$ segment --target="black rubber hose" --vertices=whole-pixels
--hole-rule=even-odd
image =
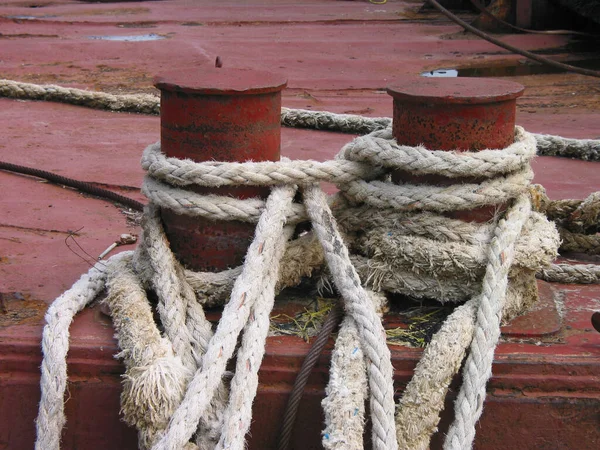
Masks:
[[[62,185],[74,188],[82,192],[102,198],[117,202],[132,209],[139,211],[143,211],[144,204],[138,201],[103,188],[100,188],[89,183],[66,177],[42,170],[0,161],[0,170],[3,170],[28,175],[44,179],[53,183]]]
[[[288,450],[290,443],[292,433],[295,423],[300,402],[309,377],[332,332],[339,324],[343,315],[343,307],[338,303],[331,310],[325,320],[317,336],[304,360],[301,368],[297,376],[291,393],[287,403],[277,448],[279,450]]]
[[[528,51],[520,49],[509,44],[503,42],[476,28],[462,20],[446,9],[435,0],[427,0],[438,10],[447,17],[465,29],[482,38],[498,46],[508,50],[514,53],[519,54],[535,61],[563,70],[583,75],[596,77],[600,78],[600,72],[588,69],[581,68],[562,63],[540,56]]]
[[[594,312],[591,318],[591,322],[593,326],[596,331],[600,332],[600,312]]]

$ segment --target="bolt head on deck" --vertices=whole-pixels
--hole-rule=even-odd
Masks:
[[[161,91],[161,149],[169,157],[186,158],[199,162],[212,160],[232,162],[255,161],[277,161],[280,157],[280,131],[281,91],[288,81],[283,76],[262,71],[204,66],[194,73],[172,72],[155,77],[155,84]],[[161,214],[166,232],[175,255],[188,268],[202,271],[221,270],[241,264],[254,234],[255,225],[233,221],[214,221],[177,215],[164,209]],[[194,187],[193,191],[205,194],[228,195],[240,198],[267,197],[269,189],[254,187],[242,187],[213,189]]]

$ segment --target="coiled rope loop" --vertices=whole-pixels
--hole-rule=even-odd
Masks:
[[[148,173],[142,189],[150,201],[143,219],[143,237],[135,253],[123,253],[91,271],[54,303],[47,315],[37,449],[58,450],[64,415],[61,405],[66,383],[66,358],[69,322],[104,286],[126,368],[122,407],[125,420],[139,429],[142,449],[243,449],[251,421],[251,411],[276,292],[327,266],[321,275],[330,277],[343,299],[345,316],[334,351],[331,378],[323,404],[327,421],[322,438],[326,449],[361,449],[364,430],[364,399],[370,398],[373,449],[425,449],[436,427],[449,384],[468,350],[462,385],[456,405],[456,418],[445,444],[446,449],[470,448],[481,409],[502,321],[526,310],[536,298],[534,275],[549,268],[559,246],[559,233],[544,215],[531,209],[530,162],[536,153],[537,138],[517,126],[514,144],[503,150],[459,153],[435,151],[398,145],[392,138],[388,119],[355,120],[288,109],[282,113],[282,121],[311,121],[327,129],[344,121],[349,129],[368,128],[371,133],[351,141],[332,161],[288,161],[252,163],[196,162],[165,157],[156,143],[145,149],[141,164]],[[194,273],[182,267],[169,248],[158,213],[164,208],[189,216],[257,223],[256,233],[243,266],[218,273]],[[465,303],[454,311],[430,343],[395,411],[392,363],[380,317],[386,301],[384,292],[396,292],[418,297]],[[193,193],[188,186],[272,186],[269,199],[242,199]],[[483,180],[442,187],[391,182],[393,170]],[[477,224],[446,217],[446,212],[508,203],[508,210],[489,223]],[[204,314],[203,305],[224,304],[223,316],[214,332]],[[328,199],[318,186],[320,181],[334,182],[342,191]],[[311,221],[312,231],[292,241],[295,223]],[[158,324],[144,290],[152,289],[158,298]],[[233,378],[225,370],[239,342]],[[590,230],[588,215],[577,213],[573,221]],[[303,204],[292,202],[298,189],[302,192]]]

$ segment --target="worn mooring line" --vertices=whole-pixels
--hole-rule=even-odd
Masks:
[[[438,175],[456,167],[445,160],[456,156],[396,145],[380,120],[299,111],[295,113],[299,122],[317,128],[377,127],[376,131],[346,146],[324,174],[322,163],[280,161],[257,166],[250,163],[219,163],[222,174],[214,174],[214,163],[193,163],[182,172],[211,173],[189,183],[205,183],[211,176],[226,184],[233,178],[244,185],[271,185],[268,174],[285,182],[274,190],[267,201],[253,200],[246,203],[217,196],[202,197],[179,188],[186,176],[168,177],[169,170],[181,171],[181,166],[152,154],[152,145],[144,155],[150,159],[144,190],[151,199],[143,224],[144,237],[135,253],[123,253],[83,277],[50,308],[44,335],[44,358],[37,449],[57,449],[64,420],[63,409],[51,407],[64,398],[69,325],[75,313],[85,306],[103,286],[109,287],[108,299],[127,368],[123,410],[127,421],[140,429],[140,446],[157,449],[193,449],[208,446],[241,449],[250,423],[250,411],[256,385],[280,263],[286,256],[285,246],[294,229],[289,224],[309,217],[328,264],[352,322],[343,326],[356,330],[365,359],[348,363],[365,365],[370,390],[374,448],[384,450],[397,448],[396,429],[410,434],[407,439],[428,437],[439,413],[439,403],[419,412],[409,403],[403,403],[407,415],[394,417],[392,370],[383,330],[374,303],[361,285],[380,285],[393,265],[397,283],[405,283],[404,275],[443,284],[462,283],[464,275],[483,282],[483,290],[473,298],[477,312],[470,317],[473,337],[455,422],[446,442],[446,449],[469,448],[481,409],[495,345],[498,339],[500,315],[528,308],[518,281],[549,264],[558,246],[558,236],[544,216],[531,211],[528,164],[540,140],[518,128],[515,144],[526,156],[514,167],[507,157],[505,167],[488,172],[489,180],[479,186],[459,185],[441,191],[435,187],[388,183],[361,176],[360,163],[390,171],[408,168],[401,156],[383,161],[355,159],[372,151],[417,152],[439,165]],[[236,278],[220,324],[213,335],[190,281],[190,274],[182,268],[170,250],[159,219],[159,208],[179,209],[183,214],[231,220],[258,221],[257,232],[241,272],[235,270]],[[389,207],[420,219],[442,215],[449,205],[466,210],[476,205],[512,202],[509,212],[494,226],[483,225],[470,239],[487,248],[487,260],[468,248],[468,239],[454,243],[441,232],[432,240],[423,229],[414,237],[389,232],[390,223],[384,223],[379,238],[375,233],[351,242],[371,255],[366,272],[353,266],[323,193],[313,184],[323,180],[335,181],[349,199],[371,205],[379,212]],[[125,305],[148,306],[143,287],[155,288],[159,301],[158,311],[166,334],[162,335],[150,314],[124,314]],[[397,240],[417,239],[419,251],[409,268],[392,257]],[[222,376],[240,333],[244,332],[230,393],[222,389]],[[327,436],[345,437],[343,410],[332,407]],[[460,161],[486,165],[485,152],[461,154]],[[427,396],[426,369],[415,376],[418,396]],[[437,260],[441,247],[462,246],[450,259],[452,263]],[[303,186],[305,207],[290,204],[297,184]],[[455,255],[473,255],[474,272],[465,269]],[[439,268],[439,273],[413,273],[416,266]],[[445,360],[441,362],[457,371],[461,362]],[[544,241],[530,248],[532,234]],[[154,346],[140,349],[139,343],[154,341]],[[327,390],[334,397],[338,386],[332,383]],[[430,358],[439,359],[434,346]],[[388,281],[391,292],[398,287]],[[207,287],[215,274],[203,283]],[[168,407],[161,410],[161,398]],[[429,263],[421,266],[418,257]],[[352,147],[363,147],[354,154]],[[338,170],[348,170],[347,177]]]
[[[145,425],[129,415],[127,420],[138,425],[146,446],[159,449],[176,448],[189,441],[197,426],[197,419],[205,417],[204,412],[208,412],[210,395],[217,387],[218,371],[225,368],[224,362],[230,355],[242,327],[248,332],[254,329],[253,320],[265,321],[265,311],[257,306],[253,310],[255,302],[260,302],[254,291],[268,273],[258,274],[256,270],[269,270],[278,266],[278,262],[271,263],[271,256],[277,247],[273,247],[264,231],[264,226],[270,227],[283,220],[269,214],[269,200],[260,216],[256,239],[249,250],[245,265],[232,290],[230,302],[226,305],[222,320],[214,337],[208,338],[208,343],[198,346],[195,352],[207,352],[196,364],[196,372],[183,399],[174,396],[171,404],[180,404],[173,412],[174,419],[167,424],[158,418],[153,423]],[[276,171],[289,178],[287,183],[294,186],[300,178],[304,187],[304,193],[307,210],[325,253],[332,274],[345,299],[346,309],[355,322],[355,327],[361,337],[361,347],[368,361],[367,368],[371,398],[371,410],[374,427],[373,447],[386,450],[397,446],[394,420],[393,391],[390,386],[392,373],[389,358],[385,356],[385,339],[380,322],[357,277],[357,273],[350,265],[346,248],[337,231],[323,194],[310,184],[322,180],[323,175],[313,167],[302,162],[284,161],[266,164],[265,172]],[[202,314],[198,303],[194,301],[183,272],[169,249],[161,229],[157,214],[157,207],[176,207],[164,194],[179,188],[173,186],[153,198],[153,204],[147,212],[144,224],[144,234],[132,268],[133,272],[151,279],[147,281],[139,280],[140,285],[153,285],[158,290],[160,314],[168,336],[173,342],[176,356],[183,362],[193,368],[194,362],[186,348],[194,348],[192,337],[197,335],[196,327],[203,327]],[[213,431],[222,430],[218,448],[224,447],[235,441],[233,448],[243,448],[243,436],[249,425],[246,409],[231,408],[229,404],[223,411],[223,416],[215,415],[208,423]],[[224,179],[236,173],[233,177],[244,184],[270,184],[262,178],[251,163],[222,163],[227,170],[223,175]],[[237,378],[247,379],[247,373],[256,373],[262,357],[246,359],[244,343],[242,344],[230,395],[236,398],[236,386],[244,387]],[[170,179],[166,174],[170,169],[172,161],[151,157],[152,164],[146,165],[150,175],[160,175],[160,181],[152,181],[158,190]],[[361,144],[366,150],[379,148],[378,140],[387,134],[376,131],[370,138],[360,138],[341,153],[347,158],[354,154],[349,148]],[[185,191],[187,196],[185,214],[215,214],[215,209],[223,205],[220,197],[213,200],[211,208],[195,209],[188,208],[194,202],[192,193]],[[500,283],[506,282],[506,268],[512,260],[501,257],[504,246],[501,238],[492,260],[502,260],[499,270],[505,275],[495,276]],[[535,152],[535,140],[530,136],[524,135],[517,140],[516,146],[522,145],[529,149],[523,153],[532,156]],[[184,171],[201,173],[214,167],[211,163],[195,163]],[[134,332],[140,328],[140,324],[121,322],[118,316],[114,319],[123,325],[119,334]],[[247,211],[240,205],[236,204],[237,212],[228,207],[232,217],[240,217],[244,214],[257,218],[253,210]],[[116,286],[117,278],[126,271],[109,269],[108,274],[108,286]],[[138,379],[140,369],[134,361],[126,362],[129,376]],[[124,411],[143,411],[147,409],[143,401],[134,408],[130,398],[125,404]],[[439,210],[439,202],[421,198],[422,208]],[[365,196],[355,189],[362,188],[360,184],[344,191],[349,195],[355,195],[358,199]],[[333,430],[329,436],[337,436],[337,428],[341,432],[337,416],[333,410]],[[116,307],[120,297],[119,291],[109,291],[109,297]],[[42,439],[47,430],[60,429],[60,416],[58,426],[38,427]],[[523,217],[529,217],[528,210],[518,207],[522,202],[529,203],[521,194],[522,201],[517,204],[515,211],[521,211]],[[245,406],[256,391],[252,388],[249,392],[243,395]],[[140,388],[135,391],[153,393],[158,387]],[[503,291],[494,284],[489,284],[490,292],[501,293]],[[489,201],[498,202],[496,189],[489,195]],[[505,170],[521,172],[521,167],[512,167],[509,162]],[[487,361],[477,368],[483,374],[487,373]],[[341,184],[351,186],[357,182],[351,177]],[[248,347],[248,355],[263,354]],[[285,216],[298,214],[286,207]],[[226,346],[222,336],[234,336],[226,341],[233,344]],[[471,157],[475,160],[486,155],[473,153]],[[240,177],[240,173],[253,173],[251,178]],[[181,167],[176,165],[172,168],[178,173],[183,174]],[[274,277],[270,275],[268,284],[274,287]],[[526,189],[528,177],[524,177],[522,189]],[[473,423],[477,414],[471,416],[466,422]],[[504,170],[498,170],[497,176],[504,178]],[[459,189],[455,193],[457,198],[465,193]],[[198,393],[203,393],[203,401],[198,403]],[[403,206],[394,201],[395,207],[402,210]],[[333,171],[330,179],[340,176]],[[270,198],[274,195],[282,188],[276,188]],[[251,284],[246,285],[243,280],[252,280]],[[493,348],[493,340],[485,346]],[[219,417],[223,417],[223,425],[219,425]],[[433,410],[429,414],[437,415],[439,411]],[[345,167],[347,163],[339,162],[340,167]],[[388,188],[402,189],[402,185]],[[519,235],[517,229],[510,236]],[[529,158],[524,158],[524,164],[528,164]],[[282,250],[277,250],[280,254],[276,261],[282,256]],[[128,340],[119,338],[124,345]],[[496,308],[501,307],[492,299]],[[237,414],[241,413],[238,426]],[[392,163],[388,170],[396,168]],[[404,195],[412,195],[409,189]],[[247,325],[243,325],[246,319],[250,320]],[[386,197],[378,196],[382,202]],[[211,432],[202,436],[213,436]],[[506,195],[512,195],[509,188]],[[170,283],[173,289],[166,289]],[[272,299],[266,303],[272,306]],[[398,152],[401,147],[393,147]],[[172,285],[172,280],[180,280]],[[267,289],[260,292],[273,292]],[[182,175],[178,180],[186,179]],[[483,160],[479,163],[489,164]],[[42,389],[45,394],[48,388]],[[281,215],[283,210],[277,209]],[[533,254],[529,251],[523,254]],[[124,355],[130,354],[125,350]],[[508,223],[512,221],[509,216]]]

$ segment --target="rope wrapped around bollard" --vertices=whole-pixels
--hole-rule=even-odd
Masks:
[[[330,277],[342,297],[345,314],[333,354],[330,383],[323,404],[327,421],[322,440],[327,449],[361,448],[364,425],[364,399],[369,398],[373,448],[384,450],[399,448],[426,449],[436,428],[449,384],[468,351],[453,424],[444,447],[448,449],[470,448],[482,408],[501,322],[527,310],[536,297],[531,284],[523,281],[550,267],[559,247],[559,233],[543,214],[532,210],[529,161],[536,155],[536,138],[517,126],[514,143],[505,150],[455,154],[399,145],[392,139],[390,129],[380,129],[347,144],[332,162],[290,161],[251,163],[195,162],[164,157],[157,143],[146,148],[141,165],[149,172],[142,190],[151,202],[144,213],[143,236],[135,252],[124,252],[95,267],[52,305],[46,317],[41,403],[37,424],[37,449],[58,450],[65,417],[62,406],[66,382],[66,355],[68,348],[68,327],[74,315],[107,287],[107,299],[126,369],[121,406],[126,422],[139,428],[141,448],[164,449],[244,448],[275,294],[326,266]],[[181,266],[169,248],[158,214],[163,207],[190,216],[257,223],[256,233],[243,266],[216,274],[190,272]],[[430,343],[397,407],[394,403],[393,370],[380,316],[387,291],[463,304],[456,308]],[[448,177],[474,175],[484,181],[443,187],[392,183],[389,173],[398,169],[416,174],[441,174]],[[186,186],[273,186],[268,200],[243,200],[195,193]],[[509,208],[491,223],[475,224],[445,217],[444,212],[509,203]],[[213,332],[202,305],[225,302],[221,320]],[[342,192],[328,199],[318,186],[319,181],[334,182]],[[313,231],[292,240],[295,224],[310,220]],[[160,324],[155,322],[145,290],[155,291]],[[240,339],[235,372],[231,379],[225,368]],[[296,190],[302,192],[303,204],[293,203]],[[348,411],[359,412],[348,422]]]
[[[84,106],[89,108],[112,111],[154,115],[160,114],[160,98],[151,94],[128,94],[120,95],[54,85],[41,85],[0,78],[0,97],[28,100],[52,101]],[[387,117],[371,118],[353,114],[339,114],[323,111],[281,108],[281,125],[289,127],[304,128],[362,134],[384,129],[391,125],[392,119]],[[559,136],[542,134],[532,134],[536,138],[538,155],[570,157],[585,160],[596,161],[600,160],[600,139],[572,139]]]

